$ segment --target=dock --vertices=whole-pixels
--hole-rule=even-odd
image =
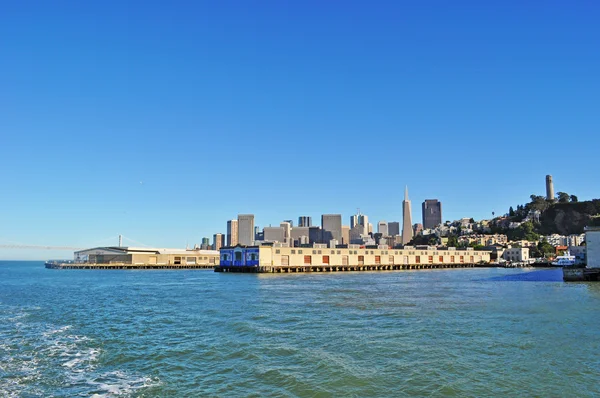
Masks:
[[[46,263],[45,267],[49,269],[64,269],[87,270],[165,270],[169,269],[172,270],[176,269],[180,270],[189,269],[213,269],[215,265],[194,265],[188,264],[184,265],[164,264],[103,264],[81,263]]]
[[[323,266],[308,265],[300,266],[225,266],[221,265],[214,268],[214,272],[260,273],[307,273],[330,272],[350,272],[373,271],[419,270],[432,269],[467,268],[473,268],[477,266],[476,264],[413,264],[409,265],[376,265],[336,266],[331,265]]]
[[[568,282],[579,282],[596,281],[600,281],[600,268],[584,268],[565,267],[563,270],[563,281]]]

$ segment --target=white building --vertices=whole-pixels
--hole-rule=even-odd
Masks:
[[[503,258],[507,261],[521,262],[525,262],[529,261],[529,248],[507,248],[503,254]]]

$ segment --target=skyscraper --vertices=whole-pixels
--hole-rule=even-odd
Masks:
[[[238,238],[239,244],[248,246],[253,245],[254,240],[255,236],[254,225],[254,215],[250,214],[239,214],[238,217]]]
[[[411,203],[408,197],[408,189],[406,186],[405,191],[405,195],[403,203],[403,218],[402,241],[402,245],[408,244],[412,240],[413,236],[413,232],[411,212]]]
[[[422,206],[423,228],[428,229],[434,228],[442,223],[442,204],[436,199],[428,199],[423,202]]]
[[[227,222],[227,233],[226,231],[227,237],[227,246],[233,246],[237,245],[239,241],[238,238],[238,221],[236,220],[231,220]]]
[[[388,232],[389,236],[393,236],[400,235],[400,223],[398,222],[389,222],[388,225]]]
[[[300,216],[298,220],[298,226],[301,227],[311,227],[312,225],[312,221],[310,216]]]
[[[337,240],[340,244],[342,241],[342,220],[340,214],[327,214],[322,216],[321,220],[322,230],[322,243],[328,243],[332,240]]]
[[[388,223],[385,221],[379,221],[378,224],[377,228],[377,232],[381,234],[383,236],[388,236]]]
[[[224,246],[224,235],[220,233],[218,233],[213,235],[213,240],[212,249],[215,250],[220,250],[220,248]]]
[[[350,217],[350,230],[354,229],[357,225],[363,226],[363,230],[361,232],[362,235],[368,235],[369,233],[369,227],[368,216],[365,215],[360,213],[360,211],[357,211],[357,214]]]
[[[546,178],[546,199],[552,201],[555,199],[554,196],[554,192],[553,179],[551,175],[547,175]]]

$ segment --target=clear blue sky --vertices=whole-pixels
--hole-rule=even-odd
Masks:
[[[599,197],[600,57],[600,5],[596,2],[368,1],[216,1],[212,2],[168,1],[11,1],[0,4],[0,244],[13,243],[80,246],[114,243],[104,240],[119,233],[148,245],[179,248],[225,230],[226,221],[242,213],[255,213],[257,225],[263,226],[309,214],[318,222],[322,213],[342,213],[345,224],[358,207],[373,220],[401,220],[403,189],[408,185],[413,205],[413,222],[421,220],[420,203],[428,197],[443,201],[444,219],[485,218],[528,200],[530,193],[543,194],[545,174],[554,175],[556,190],[578,195],[581,200]],[[73,253],[0,249],[0,259],[70,257]]]

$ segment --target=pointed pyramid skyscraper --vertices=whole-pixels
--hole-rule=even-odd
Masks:
[[[405,195],[403,203],[403,217],[402,240],[402,244],[405,245],[409,243],[413,238],[414,234],[413,233],[411,211],[411,203],[408,196],[408,188],[406,185],[405,191]]]

